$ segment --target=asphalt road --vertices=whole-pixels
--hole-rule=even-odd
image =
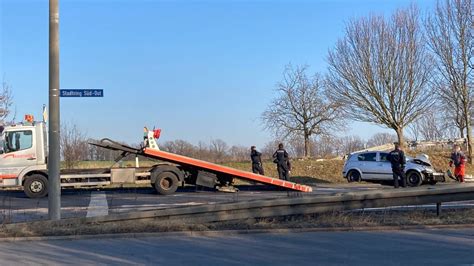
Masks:
[[[257,265],[427,265],[474,265],[474,229],[466,229],[448,230],[439,230],[348,232],[318,232],[275,234],[254,234],[230,236],[226,235],[209,237],[195,236],[171,235],[116,239],[64,240],[22,242],[0,242],[0,252],[1,264],[16,265],[50,265],[54,264],[95,265]]]
[[[240,187],[240,191],[236,193],[228,193],[205,190],[197,190],[193,187],[179,189],[175,194],[167,196],[157,195],[153,188],[105,189],[92,189],[62,190],[62,207],[61,214],[63,218],[107,215],[107,214],[172,207],[177,206],[243,201],[287,197],[303,197],[309,195],[321,195],[354,191],[381,189],[393,190],[393,187],[376,184],[344,184],[342,185],[323,185],[315,187],[313,192],[309,194],[275,190],[253,186],[246,186]],[[48,198],[34,199],[27,198],[23,192],[18,190],[0,190],[0,223],[18,222],[48,219]],[[468,203],[464,202],[463,205],[474,205],[474,203]]]
[[[285,197],[300,197],[308,194],[276,190],[268,187],[250,186],[241,186],[239,192],[235,193],[218,192],[191,187],[181,188],[173,195],[165,196],[157,195],[154,189],[150,188],[95,189],[63,189],[61,200],[61,214],[63,218],[93,216],[132,211],[165,208],[176,206],[193,205],[213,203],[234,202],[257,199],[265,199]],[[48,218],[48,198],[33,199],[27,198],[23,191],[17,190],[0,190],[0,223],[7,222],[19,222],[46,219]],[[311,194],[327,194],[360,190],[379,189],[383,186],[368,184],[370,185],[354,186],[341,185],[319,187]]]

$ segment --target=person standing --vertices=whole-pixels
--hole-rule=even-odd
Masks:
[[[262,162],[261,157],[262,154],[261,153],[257,151],[255,146],[251,146],[251,151],[250,155],[252,163],[252,172],[257,174],[264,175],[264,171]]]
[[[278,144],[278,148],[273,155],[274,161],[277,165],[277,170],[279,175],[279,179],[282,179],[288,181],[289,179],[289,174],[291,170],[291,165],[287,151],[284,148],[282,143]]]
[[[397,188],[399,187],[399,179],[400,177],[401,185],[402,187],[406,187],[406,178],[404,170],[405,165],[406,161],[405,155],[403,151],[398,143],[395,143],[395,149],[389,153],[388,158],[391,164],[394,183],[394,187]]]
[[[449,165],[451,168],[454,164],[455,168],[454,171],[454,175],[457,181],[462,182],[460,183],[464,182],[465,170],[465,166],[466,158],[462,151],[461,150],[459,145],[455,144],[453,148],[453,151],[451,155],[451,159]]]

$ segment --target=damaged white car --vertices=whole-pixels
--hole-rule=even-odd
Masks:
[[[380,151],[367,151],[350,154],[345,163],[343,171],[343,176],[350,182],[365,180],[380,181],[388,181],[393,180],[391,165],[389,161],[387,160],[388,152]],[[428,156],[424,154],[422,154],[414,158],[406,156],[406,160],[405,171],[407,179],[407,184],[410,186],[418,186],[424,183],[435,184],[438,182],[444,182],[446,181],[444,173],[437,171],[433,168]]]

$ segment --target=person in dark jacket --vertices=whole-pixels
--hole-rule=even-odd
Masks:
[[[397,143],[395,143],[395,149],[389,153],[388,158],[387,158],[391,163],[392,170],[394,182],[394,187],[397,188],[399,187],[399,180],[398,180],[400,177],[401,185],[402,187],[406,187],[406,178],[404,170],[406,160],[404,152],[400,149],[400,145]]]
[[[277,169],[279,176],[279,178],[285,180],[289,181],[289,176],[291,169],[291,165],[288,154],[284,148],[282,143],[281,142],[278,146],[278,150],[273,154],[274,161],[277,165]]]
[[[252,163],[252,172],[257,174],[264,175],[264,171],[262,162],[261,157],[262,154],[261,153],[257,151],[255,146],[251,146],[251,151],[250,155]]]
[[[462,182],[460,183],[464,182],[465,170],[466,157],[465,156],[461,150],[459,145],[455,144],[453,148],[453,151],[451,155],[451,160],[449,164],[451,168],[454,164],[455,169],[454,170],[454,175],[457,181]]]

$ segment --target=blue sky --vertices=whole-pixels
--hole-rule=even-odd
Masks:
[[[141,138],[143,125],[163,128],[162,140],[182,139],[195,143],[220,138],[232,145],[262,145],[272,139],[272,134],[263,130],[259,117],[275,94],[275,85],[281,78],[285,64],[308,64],[313,72],[325,73],[327,52],[344,33],[344,24],[351,18],[374,13],[390,14],[395,9],[416,3],[423,12],[435,6],[435,0],[417,1],[394,0],[234,1],[220,1],[60,0],[60,81],[62,89],[104,88],[104,98],[61,98],[61,122],[74,123],[92,138],[107,137],[136,144]],[[17,117],[21,119],[25,113],[33,113],[39,120],[42,106],[48,102],[48,0],[0,0],[0,73],[13,89]],[[380,127],[364,123],[352,123],[346,134],[367,138],[377,132],[391,132]]]

